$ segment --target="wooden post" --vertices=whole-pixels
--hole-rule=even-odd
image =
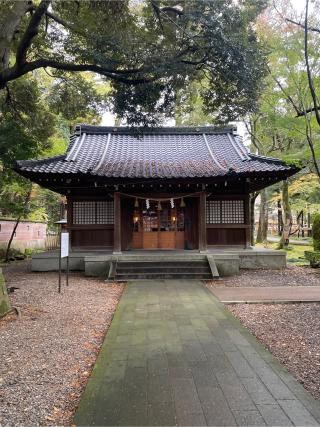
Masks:
[[[121,253],[121,200],[120,193],[118,192],[114,192],[114,244],[113,253],[118,254],[116,253]]]
[[[200,194],[199,201],[199,251],[204,253],[207,249],[206,227],[206,194],[203,190]]]
[[[251,230],[251,212],[250,195],[246,194],[244,201],[244,216],[246,228],[245,229],[245,248],[250,248],[251,246],[251,234],[254,230]]]

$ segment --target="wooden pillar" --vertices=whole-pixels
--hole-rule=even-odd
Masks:
[[[244,216],[246,228],[245,229],[245,248],[250,248],[251,246],[251,232],[254,230],[251,230],[251,214],[250,195],[246,194],[244,201]]]
[[[121,251],[121,197],[119,192],[114,192],[114,242],[113,253],[117,254],[122,252]]]
[[[73,237],[72,233],[73,217],[73,200],[71,197],[67,197],[66,200],[66,206],[65,204],[66,211],[64,214],[65,217],[66,215],[67,223],[67,227],[66,225],[67,230],[69,233],[69,242],[70,248],[72,251]]]
[[[203,190],[200,194],[199,201],[199,251],[204,253],[207,249],[206,227],[206,194]]]

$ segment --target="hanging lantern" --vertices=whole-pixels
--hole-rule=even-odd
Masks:
[[[161,202],[159,199],[157,207],[158,211],[161,211],[162,209]]]
[[[149,199],[146,199],[146,209],[148,210],[150,207],[150,203]]]
[[[139,208],[139,205],[138,198],[135,198],[134,208],[135,206],[135,208]]]
[[[186,206],[184,200],[183,196],[181,199],[180,206],[182,208],[184,208]]]
[[[170,200],[170,204],[172,209],[174,208],[174,200],[172,197]]]
[[[138,223],[139,221],[139,216],[138,212],[135,212],[134,217],[133,215],[133,220],[134,224]]]

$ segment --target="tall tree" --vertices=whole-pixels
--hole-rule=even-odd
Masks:
[[[309,1],[306,0],[304,18],[298,17],[288,0],[285,0],[270,9],[265,17],[271,23],[268,34],[272,47],[271,61],[269,71],[276,85],[276,89],[280,95],[278,101],[282,100],[282,106],[286,111],[286,129],[291,129],[291,134],[295,134],[295,139],[299,139],[304,142],[297,150],[302,158],[307,156],[310,160],[309,164],[320,180],[319,151],[320,139],[319,130],[320,120],[317,95],[320,91],[320,20],[317,12],[320,4],[316,0],[312,14],[309,10]],[[303,150],[306,145],[309,150]]]
[[[220,120],[226,121],[253,110],[260,88],[260,81],[265,72],[265,53],[256,36],[253,25],[258,15],[265,8],[266,0],[248,0],[241,2],[230,0],[191,0],[187,2],[179,0],[174,5],[168,0],[147,0],[140,2],[106,0],[102,1],[84,0],[80,1],[44,0],[37,2],[29,0],[0,1],[0,14],[2,21],[0,28],[0,89],[10,87],[10,83],[35,70],[42,68],[65,72],[77,72],[90,71],[99,74],[109,81],[112,87],[112,105],[117,116],[125,118],[129,124],[150,124],[159,120],[159,113],[172,113],[177,90],[206,76],[208,83],[201,95],[207,110],[214,111]]]
[[[1,216],[15,218],[15,225],[8,243],[6,256],[8,260],[10,253],[10,247],[17,227],[21,219],[35,219],[48,221],[50,228],[57,217],[57,212],[59,208],[59,196],[49,191],[32,186],[30,182],[14,173],[11,168],[14,160],[61,154],[64,150],[69,136],[69,124],[77,121],[98,122],[104,99],[103,94],[98,94],[98,89],[89,76],[78,74],[67,78],[59,76],[54,78],[39,70],[32,75],[24,76],[10,84],[10,90],[0,92],[0,205]]]

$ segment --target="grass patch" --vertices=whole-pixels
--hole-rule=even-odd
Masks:
[[[291,264],[299,265],[300,266],[309,265],[309,261],[304,257],[304,252],[307,251],[312,251],[314,246],[310,245],[289,245],[288,248],[282,250],[285,250],[287,254],[287,262]],[[277,250],[278,248],[278,243],[268,243],[266,244],[256,244],[257,247],[267,248]]]
[[[311,251],[313,250],[313,246],[309,245],[303,246],[294,245],[290,246],[289,244],[289,247],[285,249],[287,253],[287,261],[290,263],[297,265],[309,265],[309,261],[305,258],[304,253],[306,251]]]

